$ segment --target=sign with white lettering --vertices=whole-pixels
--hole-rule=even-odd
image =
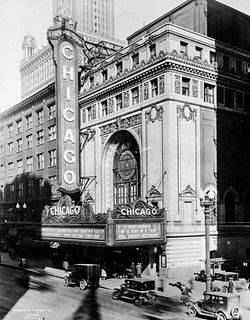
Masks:
[[[77,62],[77,50],[76,45],[72,42],[64,40],[63,41],[59,40],[56,45],[57,59],[57,103],[58,111],[57,115],[58,125],[58,146],[57,150],[58,154],[59,178],[59,190],[68,193],[79,192],[79,143],[78,98],[78,85]]]
[[[118,241],[139,240],[146,240],[155,239],[162,240],[163,236],[162,231],[162,225],[159,221],[159,223],[154,223],[122,224],[116,224],[115,229],[115,240]]]
[[[85,240],[92,241],[90,240],[101,241],[105,241],[105,227],[101,228],[79,227],[56,227],[52,226],[50,227],[42,227],[41,230],[41,235],[42,239],[56,240],[60,241],[61,240]]]

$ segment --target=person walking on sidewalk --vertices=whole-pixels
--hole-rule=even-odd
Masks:
[[[141,278],[142,268],[141,263],[138,262],[136,266],[136,272],[137,278]]]
[[[136,275],[136,269],[135,264],[136,263],[132,262],[131,267],[131,272],[134,278]]]

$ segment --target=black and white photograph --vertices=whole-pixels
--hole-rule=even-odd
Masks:
[[[191,319],[250,320],[250,0],[0,0],[0,292],[0,320],[186,320]]]

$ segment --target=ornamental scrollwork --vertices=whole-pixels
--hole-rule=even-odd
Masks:
[[[138,114],[127,118],[121,119],[122,118],[117,118],[116,121],[113,122],[108,124],[101,127],[100,128],[100,133],[101,135],[108,134],[115,131],[125,128],[133,127],[134,126],[142,123],[142,118],[141,114]]]
[[[161,121],[163,117],[163,108],[162,106],[158,106],[158,107],[155,105],[153,105],[150,110],[146,112],[146,122],[150,122],[149,121],[153,123],[157,120]]]
[[[190,121],[194,121],[196,120],[197,112],[196,110],[191,108],[189,104],[186,103],[184,106],[178,106],[177,108],[177,112],[178,118],[185,119],[187,121],[192,120]]]

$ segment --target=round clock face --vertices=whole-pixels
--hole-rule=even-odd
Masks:
[[[134,176],[136,168],[136,161],[134,156],[131,152],[127,150],[122,153],[118,162],[118,173],[122,179],[127,180],[131,179]]]
[[[190,108],[186,106],[184,109],[184,114],[186,118],[189,118],[191,113]]]

